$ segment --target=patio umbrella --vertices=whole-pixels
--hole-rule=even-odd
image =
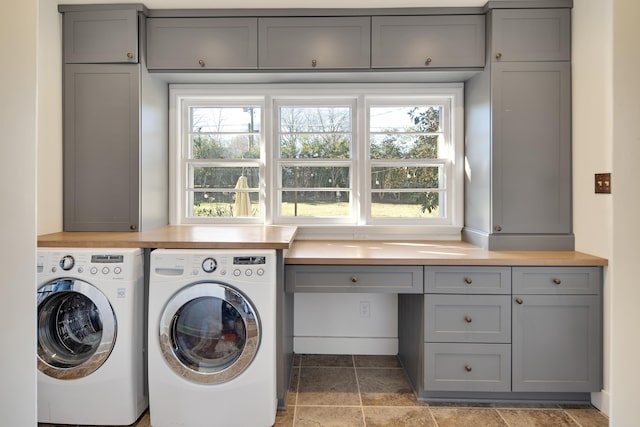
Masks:
[[[245,191],[237,191],[235,195],[234,214],[235,217],[246,217],[250,216],[251,205],[249,193]],[[249,189],[248,182],[246,176],[242,175],[238,179],[235,188],[238,189]]]

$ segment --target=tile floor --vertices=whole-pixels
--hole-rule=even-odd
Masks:
[[[496,403],[474,404],[423,403],[417,401],[396,356],[305,355],[296,355],[286,411],[278,411],[275,427],[401,427],[580,427],[608,427],[608,419],[596,409],[588,405],[526,404],[500,404]],[[134,427],[150,427],[149,416],[146,412]],[[49,424],[39,424],[39,427],[59,427]]]

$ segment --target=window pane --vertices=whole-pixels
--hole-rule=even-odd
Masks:
[[[281,158],[327,159],[346,158],[350,158],[351,144],[351,134],[330,133],[328,134],[312,134],[304,133],[302,134],[285,134],[280,136],[280,154]]]
[[[190,134],[191,150],[191,159],[255,159],[260,158],[260,135],[246,134],[227,135],[213,134]]]
[[[261,114],[259,107],[191,107],[190,111],[191,123],[191,127],[190,132],[199,133],[235,133],[240,132],[259,133],[261,128],[260,123]]]
[[[443,106],[407,106],[385,106],[371,107],[369,111],[369,132],[442,132],[441,122]]]
[[[349,172],[350,167],[314,167],[288,166],[282,168],[282,188],[350,188]]]
[[[226,191],[222,192],[196,191],[193,195],[192,217],[260,217],[259,195],[257,191],[251,192],[246,192]]]
[[[257,189],[259,186],[259,168],[254,166],[248,167],[224,167],[220,166],[214,167],[207,167],[193,166],[193,184],[196,189],[201,188],[234,189],[239,182],[239,178],[244,175],[247,179],[247,184],[249,188]]]
[[[351,107],[347,106],[287,106],[280,108],[280,132],[285,133],[318,133],[339,132],[337,133],[351,132],[352,128],[351,121]]]
[[[440,194],[436,192],[372,192],[371,215],[374,218],[417,218],[440,217]]]
[[[439,159],[439,147],[441,144],[441,135],[413,134],[401,134],[386,133],[382,134],[370,134],[370,155],[372,159]]]
[[[334,191],[285,191],[281,192],[282,198],[281,211],[281,215],[285,217],[346,217],[350,216],[350,192],[347,190],[336,190]]]
[[[406,167],[381,166],[371,168],[371,189],[375,191],[377,189],[395,189],[418,188],[440,188],[440,166],[410,167]]]

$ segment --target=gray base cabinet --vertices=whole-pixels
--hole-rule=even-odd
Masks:
[[[597,268],[514,268],[513,321],[513,391],[530,392],[549,391],[553,392],[598,391],[602,388],[602,332],[601,270]]]
[[[419,398],[428,399],[586,400],[589,392],[599,391],[602,386],[602,269],[598,267],[480,267],[426,266],[425,271],[425,294],[422,300],[416,295],[398,295],[399,329],[399,357]]]

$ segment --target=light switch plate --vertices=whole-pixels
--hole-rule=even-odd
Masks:
[[[611,173],[596,173],[595,176],[595,193],[611,194]]]

